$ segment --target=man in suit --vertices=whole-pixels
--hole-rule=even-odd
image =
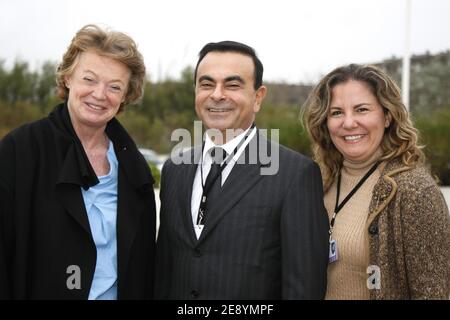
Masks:
[[[259,111],[266,92],[266,87],[262,85],[263,66],[252,47],[232,41],[225,41],[217,43],[209,43],[201,50],[195,72],[195,103],[196,113],[208,130],[203,145],[189,151],[189,163],[178,163],[172,159],[167,161],[162,172],[160,225],[157,248],[155,297],[161,299],[323,299],[326,289],[326,274],[328,255],[328,221],[323,202],[322,180],[319,168],[314,162],[306,157],[266,139],[254,125],[255,115]],[[271,151],[271,159],[276,161],[276,172],[264,174],[265,165],[260,158],[263,148]]]

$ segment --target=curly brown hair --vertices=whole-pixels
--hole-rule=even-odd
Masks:
[[[384,135],[381,144],[382,156],[381,161],[400,158],[405,165],[413,167],[424,162],[425,158],[420,146],[418,146],[418,131],[413,125],[408,113],[401,99],[400,90],[393,80],[382,70],[372,65],[363,65],[351,64],[337,68],[325,76],[312,91],[302,109],[302,120],[312,142],[313,156],[321,168],[324,186],[324,190],[328,190],[335,180],[342,165],[343,157],[332,142],[327,126],[327,119],[329,112],[333,88],[338,84],[353,80],[364,82],[370,89],[384,110],[385,114],[390,114],[391,119],[389,127],[385,129]]]
[[[142,96],[146,71],[144,61],[141,53],[137,50],[137,46],[133,39],[127,35],[121,32],[111,31],[106,31],[95,25],[89,24],[80,29],[76,34],[64,55],[62,61],[58,67],[56,75],[57,89],[58,96],[65,101],[68,97],[69,91],[65,84],[65,78],[72,75],[78,62],[78,58],[82,52],[92,51],[102,56],[111,58],[122,63],[129,69],[131,74],[124,102],[120,104],[119,112],[123,111],[125,105],[135,102]]]

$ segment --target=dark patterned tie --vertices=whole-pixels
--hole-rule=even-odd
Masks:
[[[225,160],[226,154],[225,150],[220,147],[216,147],[210,150],[210,154],[212,161],[211,168],[208,174],[205,184],[205,189],[210,191],[210,187],[211,183],[217,184],[217,180],[218,182],[219,187],[221,185],[220,164]]]
[[[209,190],[207,198],[206,210],[208,218],[213,213],[209,210],[214,203],[220,195],[221,189],[221,180],[222,182],[220,165],[225,159],[227,154],[224,149],[219,147],[214,147],[210,153],[212,160],[211,168],[208,174],[205,184],[205,190]]]

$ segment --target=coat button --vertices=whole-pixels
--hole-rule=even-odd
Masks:
[[[200,293],[196,290],[193,290],[190,292],[191,298],[198,298],[199,294]]]
[[[374,235],[378,234],[378,226],[376,225],[371,225],[369,228],[369,234]]]
[[[198,248],[194,249],[194,257],[198,257],[197,258],[202,256],[202,254],[200,250],[201,249],[196,249]]]

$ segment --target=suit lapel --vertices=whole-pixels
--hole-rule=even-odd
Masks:
[[[193,183],[198,165],[192,164],[186,166],[189,168],[186,171],[186,175],[184,181],[185,181],[185,185],[183,189],[183,203],[181,207],[186,209],[181,210],[182,218],[185,224],[185,227],[187,231],[189,239],[192,245],[197,240],[194,229],[193,220],[192,222],[191,202],[193,187]]]
[[[182,215],[181,219],[184,221],[185,229],[187,233],[188,238],[192,245],[197,242],[197,238],[195,234],[194,226],[192,220],[191,203],[193,187],[193,184],[195,176],[201,156],[202,149],[201,147],[197,147],[192,149],[191,160],[191,164],[182,164],[185,166],[185,170],[183,170],[183,178],[179,180],[183,182],[182,189],[180,200],[181,201],[180,208],[184,208],[180,212]]]

